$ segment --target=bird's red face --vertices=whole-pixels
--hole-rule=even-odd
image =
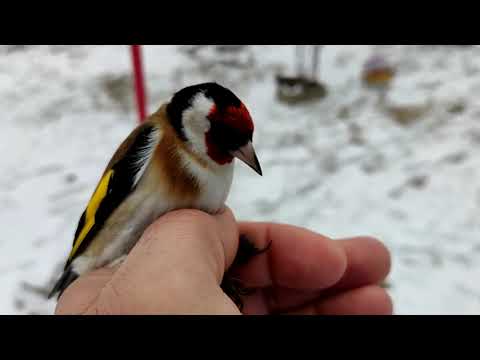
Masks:
[[[209,112],[208,117],[211,121],[215,121],[224,122],[226,125],[236,129],[240,132],[253,133],[254,129],[254,125],[251,117],[246,107],[243,103],[240,103],[240,106],[235,106],[231,105],[226,108],[223,112],[218,110],[217,106],[214,104]]]
[[[223,109],[219,109],[214,103],[207,117],[210,121],[211,125],[209,131],[205,133],[205,139],[207,146],[207,154],[215,161],[220,164],[224,164],[232,161],[234,157],[233,152],[245,145],[252,140],[254,125],[250,115],[244,104],[242,103],[238,106],[230,105]]]
[[[229,90],[215,83],[206,83],[183,89],[175,95],[167,109],[173,125],[180,137],[194,146],[197,151],[204,152],[206,156],[219,165],[231,163],[235,157],[244,162],[261,175],[262,171],[252,144],[254,125],[249,112],[244,104]]]

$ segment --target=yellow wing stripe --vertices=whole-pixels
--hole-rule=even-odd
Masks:
[[[84,225],[71,251],[68,259],[71,260],[77,251],[79,247],[95,223],[95,215],[102,201],[105,197],[107,193],[108,189],[108,185],[113,174],[114,170],[109,170],[102,178],[99,183],[87,206],[85,220]]]

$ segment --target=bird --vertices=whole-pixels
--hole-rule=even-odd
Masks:
[[[48,296],[49,300],[57,293],[57,301],[69,285],[82,275],[95,269],[121,262],[128,254],[148,226],[165,213],[179,209],[197,209],[214,215],[223,209],[232,184],[235,159],[240,160],[262,177],[262,170],[253,145],[254,123],[247,107],[231,90],[215,82],[206,82],[185,87],[177,91],[141,124],[134,128],[113,154],[98,182],[77,224],[72,246],[61,274]],[[252,292],[226,273],[221,285],[226,294],[242,309],[243,303],[240,296]],[[235,264],[243,264],[254,256],[267,250],[270,244],[263,249],[257,249],[245,236],[240,235]]]

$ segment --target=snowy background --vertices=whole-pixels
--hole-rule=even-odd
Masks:
[[[294,46],[250,46],[220,64],[213,47],[204,47],[195,60],[179,46],[143,46],[150,112],[154,110],[176,90],[192,83],[215,80],[231,88],[247,104],[256,124],[255,144],[264,172],[261,178],[239,163],[228,203],[239,219],[271,220],[305,226],[331,237],[370,235],[380,238],[392,252],[393,268],[388,281],[397,314],[480,314],[480,97],[480,48],[438,45],[376,46],[328,45],[322,51],[318,76],[328,89],[328,95],[320,101],[294,106],[279,102],[276,97],[275,73],[292,73],[294,66]],[[52,314],[56,302],[43,299],[69,251],[77,221],[105,165],[115,149],[137,123],[132,89],[130,53],[127,46],[9,46],[0,46],[0,227],[0,314]],[[363,85],[361,75],[363,63],[374,53],[381,53],[395,65],[396,76],[382,103],[378,92]],[[398,121],[405,116],[412,120],[407,124]]]

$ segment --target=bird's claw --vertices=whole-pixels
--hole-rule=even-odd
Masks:
[[[227,273],[222,282],[221,287],[225,294],[230,297],[232,301],[236,304],[241,312],[243,308],[243,303],[242,296],[247,296],[251,295],[255,292],[254,288],[245,287],[239,279],[231,276]],[[256,256],[262,254],[270,249],[272,242],[270,241],[264,249],[259,249],[244,235],[240,235],[238,251],[231,268],[234,268],[238,266],[244,265]]]

